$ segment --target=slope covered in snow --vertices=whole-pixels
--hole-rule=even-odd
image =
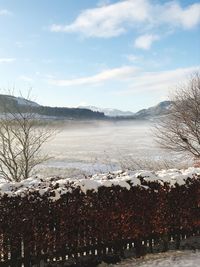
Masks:
[[[161,102],[155,106],[145,109],[143,109],[134,114],[136,118],[138,118],[142,119],[151,117],[155,117],[164,115],[168,114],[169,111],[172,106],[172,101],[165,101]]]
[[[172,101],[162,101],[156,105],[148,108],[139,110],[138,112],[134,113],[130,111],[122,111],[117,109],[105,108],[100,108],[93,106],[81,106],[78,108],[82,108],[89,109],[93,111],[103,112],[106,116],[111,117],[130,117],[134,119],[145,119],[153,117],[161,116],[165,115],[169,112],[172,105]]]
[[[4,103],[5,104],[9,104],[13,106],[15,105],[26,106],[36,107],[40,107],[41,106],[37,103],[33,101],[26,99],[22,97],[17,97],[10,95],[6,95],[0,94],[0,102]]]
[[[93,111],[103,112],[106,116],[111,117],[132,116],[134,115],[134,113],[130,111],[123,111],[118,109],[106,108],[101,108],[93,106],[79,106],[79,108],[83,108],[92,110]]]
[[[13,97],[13,99],[17,101],[18,105],[25,106],[39,107],[40,105],[37,103],[33,101],[31,101],[21,97]]]

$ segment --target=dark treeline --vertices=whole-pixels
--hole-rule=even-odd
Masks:
[[[104,113],[97,112],[93,112],[93,111],[87,109],[71,108],[59,107],[55,107],[41,106],[39,107],[34,107],[35,112],[41,115],[58,117],[69,118],[86,119],[84,118],[93,119],[100,119],[105,117]]]

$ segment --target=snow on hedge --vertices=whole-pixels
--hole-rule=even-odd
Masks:
[[[174,186],[176,184],[181,185],[185,184],[186,178],[194,178],[200,175],[200,168],[191,168],[193,167],[183,170],[173,169],[157,171],[158,172],[140,170],[138,171],[118,171],[110,173],[100,174],[96,174],[90,177],[84,179],[64,178],[63,179],[56,177],[41,179],[43,178],[29,178],[23,181],[19,182],[7,182],[0,178],[0,196],[6,195],[9,196],[26,196],[30,192],[38,192],[42,196],[46,193],[50,192],[54,192],[55,196],[50,198],[54,201],[59,199],[61,195],[72,192],[75,188],[79,188],[83,193],[87,193],[88,190],[98,191],[98,188],[103,186],[106,187],[119,186],[128,190],[133,186],[141,186],[141,179],[142,179],[148,182],[159,182],[160,184],[169,183],[170,186]]]

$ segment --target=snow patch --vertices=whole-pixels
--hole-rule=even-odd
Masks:
[[[200,168],[189,168],[184,170],[173,169],[157,171],[158,172],[141,170],[135,171],[121,171],[123,170],[112,172],[113,173],[98,174],[82,179],[69,178],[61,179],[57,177],[52,177],[44,179],[40,178],[34,178],[32,177],[20,182],[7,182],[1,178],[0,181],[0,196],[6,195],[9,196],[19,196],[24,197],[30,192],[37,192],[41,197],[45,194],[49,194],[52,201],[57,201],[63,194],[70,193],[75,189],[78,188],[85,194],[89,191],[97,192],[100,187],[107,187],[118,186],[127,190],[131,190],[131,186],[141,186],[144,188],[148,189],[148,186],[141,185],[141,179],[147,182],[157,182],[161,184],[167,183],[171,186],[180,185],[184,185],[187,178],[195,178],[200,176]]]

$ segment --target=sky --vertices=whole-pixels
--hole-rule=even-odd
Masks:
[[[200,2],[196,0],[171,1],[165,0],[50,0],[0,0],[0,94],[14,89],[16,96],[20,90],[24,97],[31,88],[32,99],[43,105],[67,107],[89,105],[135,111],[154,105],[168,98],[176,88],[182,85],[190,78],[191,74],[200,69]]]

